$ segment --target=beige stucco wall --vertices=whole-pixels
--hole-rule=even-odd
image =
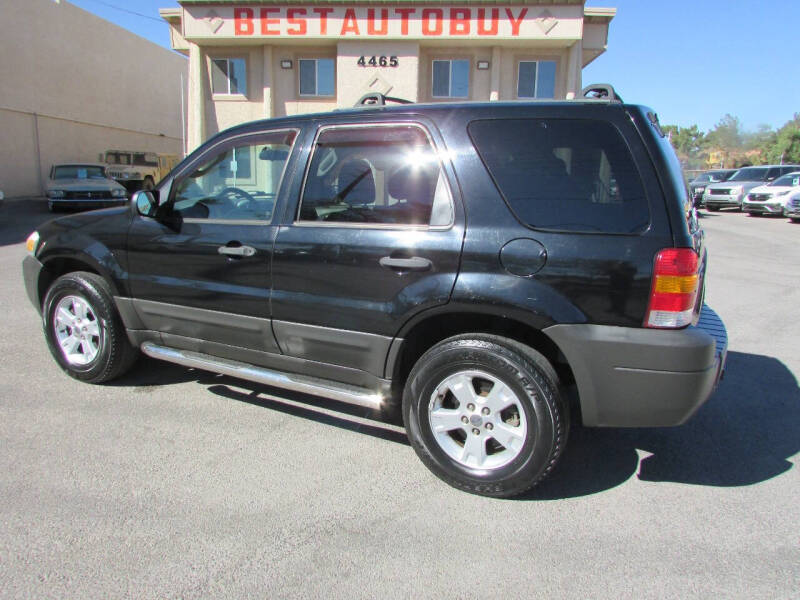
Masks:
[[[21,127],[20,123],[33,123],[33,113],[39,117],[42,169],[46,174],[51,163],[66,160],[97,160],[97,155],[110,147],[181,154],[181,73],[186,77],[186,59],[64,1],[56,3],[51,0],[0,0],[0,132],[20,131],[24,136],[11,138],[21,153],[33,145],[33,125]],[[4,149],[0,166],[0,187],[8,197],[41,193],[33,160],[8,157]]]
[[[35,137],[34,116],[27,113],[0,109],[0,128],[2,143],[0,143],[0,189],[8,197],[36,194],[40,192],[40,177],[37,171],[37,158]]]
[[[384,40],[339,42],[336,72],[338,103],[338,107],[352,107],[365,93],[376,92],[413,101],[418,101],[419,63],[419,44],[414,42],[382,41]],[[362,67],[357,64],[360,56],[365,56],[367,60],[373,56],[396,56],[398,60],[398,67]]]

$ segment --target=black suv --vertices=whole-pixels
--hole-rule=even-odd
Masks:
[[[652,110],[609,99],[560,102],[378,106],[252,122],[219,133],[188,157],[152,191],[138,192],[128,206],[63,217],[45,224],[29,238],[24,273],[28,296],[43,315],[45,337],[56,361],[71,377],[98,384],[128,371],[139,351],[158,359],[376,409],[402,419],[414,448],[426,466],[449,484],[474,493],[503,497],[522,493],[548,474],[564,449],[571,421],[588,426],[668,426],[683,423],[709,397],[723,370],[727,341],[724,325],[703,302],[706,255],[703,238],[677,159]]]

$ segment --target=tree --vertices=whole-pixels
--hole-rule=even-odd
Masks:
[[[712,146],[728,152],[739,150],[743,148],[745,137],[740,119],[729,114],[726,114],[707,135],[709,142]]]
[[[695,125],[688,127],[682,127],[671,125],[667,125],[662,128],[669,138],[683,166],[690,169],[702,166],[703,159],[702,157],[706,150],[708,143],[705,134]]]
[[[762,155],[765,149],[775,142],[777,134],[772,128],[772,127],[766,124],[760,124],[757,129],[757,131],[751,134],[745,134],[745,144],[748,149],[758,149],[762,151]]]
[[[797,113],[792,120],[789,121],[777,131],[777,133],[761,147],[762,155],[768,163],[793,163],[800,164],[800,113]]]

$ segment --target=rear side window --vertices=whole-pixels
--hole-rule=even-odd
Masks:
[[[442,227],[449,226],[453,219],[452,201],[441,167],[438,156],[425,131],[419,126],[407,124],[375,125],[367,127],[338,126],[322,130],[316,141],[309,167],[297,220],[338,224],[381,225],[404,225]]]
[[[478,152],[507,203],[521,221],[534,228],[564,231],[634,234],[646,230],[650,221],[649,209],[642,182],[631,155],[619,131],[606,121],[567,119],[512,119],[473,121],[467,129]]]

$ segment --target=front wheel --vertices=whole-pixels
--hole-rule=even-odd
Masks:
[[[123,325],[115,309],[111,292],[105,281],[96,274],[85,272],[73,272],[60,277],[53,283],[48,291],[43,305],[44,329],[50,351],[61,368],[73,378],[92,383],[101,383],[115,378],[127,371],[135,361],[137,352],[128,339]]]
[[[558,377],[549,362],[535,350],[509,339],[491,335],[473,334],[448,339],[436,345],[423,355],[411,371],[404,391],[403,412],[407,433],[418,456],[433,473],[452,486],[473,493],[496,497],[511,497],[524,492],[537,484],[553,469],[565,445],[569,426],[568,409],[561,395]]]
[[[708,211],[713,212],[715,212],[719,210],[719,208],[720,207],[716,206],[707,205],[706,207]]]

